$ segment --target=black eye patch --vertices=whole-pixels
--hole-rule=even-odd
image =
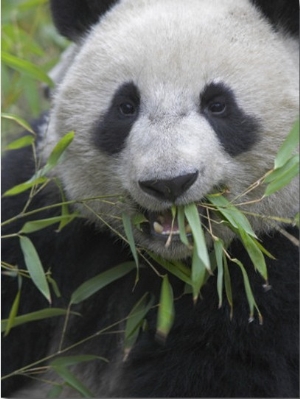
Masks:
[[[231,156],[235,156],[251,149],[252,146],[257,142],[260,125],[257,119],[252,116],[245,113],[238,105],[236,101],[235,96],[232,90],[222,83],[211,83],[204,88],[200,95],[200,111],[210,124],[224,148]]]
[[[100,117],[98,122],[94,125],[92,133],[95,145],[103,151],[110,155],[113,155],[118,153],[124,148],[126,140],[131,130],[134,123],[138,118],[140,102],[140,94],[138,89],[133,82],[127,82],[118,88],[112,99],[109,107],[105,114]]]

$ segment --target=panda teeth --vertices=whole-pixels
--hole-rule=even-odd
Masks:
[[[158,222],[156,220],[153,224],[153,228],[156,233],[161,234],[169,234],[172,232],[170,231],[165,231],[164,227]],[[186,224],[185,227],[185,231],[188,235],[189,234],[192,232],[191,228],[189,224]],[[175,234],[176,234],[180,233],[176,231]]]
[[[154,231],[159,234],[162,234],[164,230],[163,226],[159,223],[155,221],[153,224]]]

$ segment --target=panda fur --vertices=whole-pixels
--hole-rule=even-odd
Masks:
[[[103,225],[102,216],[116,231],[122,231],[121,213],[133,216],[143,210],[150,218],[165,215],[173,203],[180,205],[201,200],[208,193],[224,184],[229,187],[228,200],[234,199],[272,167],[277,151],[298,115],[298,19],[299,5],[298,1],[222,0],[143,0],[97,1],[51,0],[51,9],[58,31],[76,43],[54,75],[57,82],[49,115],[43,115],[32,127],[38,132],[37,151],[41,161],[46,159],[56,142],[68,131],[75,130],[75,138],[55,171],[69,200],[116,195],[124,197],[116,206],[99,200],[89,201],[89,206],[75,205],[81,215],[58,233],[56,225],[29,235],[46,270],[50,270],[62,294],[59,299],[53,294],[53,307],[67,307],[72,293],[81,283],[114,266],[133,259],[129,248]],[[145,292],[150,292],[158,303],[161,281],[150,267],[141,267],[138,284],[134,271],[72,308],[83,316],[71,315],[64,338],[64,348],[77,344],[66,355],[92,354],[107,358],[109,362],[97,360],[76,365],[73,370],[77,377],[97,397],[299,397],[298,249],[294,242],[298,237],[298,229],[274,223],[273,219],[250,216],[249,220],[264,246],[276,259],[266,259],[271,289],[265,292],[263,279],[254,269],[240,242],[221,223],[214,233],[230,244],[230,256],[241,260],[247,270],[256,301],[264,317],[263,326],[256,320],[248,322],[249,311],[240,270],[233,264],[229,265],[233,289],[234,311],[232,320],[226,300],[219,310],[215,276],[211,276],[201,291],[201,297],[194,306],[191,295],[183,295],[183,283],[169,275],[176,299],[174,324],[165,342],[156,340],[156,307],[147,314],[147,330],[141,332],[128,357],[124,358],[124,321],[133,307]],[[2,341],[2,376],[58,351],[64,324],[64,318],[51,318],[15,327]],[[299,209],[299,188],[296,178],[285,188],[259,202],[252,201],[263,194],[264,186],[243,196],[243,211],[281,218],[293,218]],[[27,147],[6,155],[3,161],[2,192],[29,179],[36,169],[31,149]],[[49,371],[38,380],[19,375],[2,380],[2,396],[39,398],[46,397],[52,387],[41,380],[61,382],[54,372]],[[136,243],[167,259],[183,259],[189,264],[190,251],[176,239],[169,246],[150,229],[134,230]],[[29,279],[23,279],[20,315],[50,306]],[[2,260],[26,269],[17,237],[12,237],[2,242]],[[4,275],[2,282],[2,317],[7,318],[18,289],[17,279]],[[60,192],[53,182],[34,197],[29,209],[43,208],[61,201]],[[14,197],[4,197],[2,203],[2,221],[7,220],[21,212],[29,197],[26,192]],[[49,218],[60,214],[58,207],[49,209],[6,225],[2,230],[5,235],[18,232],[26,220]],[[66,385],[60,397],[80,397],[79,393]]]

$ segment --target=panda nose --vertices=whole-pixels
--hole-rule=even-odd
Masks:
[[[198,176],[198,171],[182,175],[175,177],[171,179],[153,180],[139,181],[139,184],[142,190],[148,194],[156,198],[173,202],[186,191],[191,187],[196,180]]]

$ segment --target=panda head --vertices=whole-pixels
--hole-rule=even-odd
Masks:
[[[114,229],[122,232],[122,212],[133,216],[142,213],[148,221],[133,230],[137,243],[167,258],[182,258],[190,255],[189,249],[174,237],[170,246],[165,245],[171,218],[170,206],[201,202],[207,194],[226,186],[228,199],[243,203],[242,209],[254,214],[281,217],[293,216],[298,210],[298,189],[296,180],[284,189],[262,201],[256,201],[264,191],[263,186],[247,193],[248,187],[272,168],[275,155],[298,114],[298,71],[293,19],[289,19],[298,9],[298,1],[291,1],[289,14],[280,13],[281,19],[276,19],[274,6],[266,19],[267,2],[237,0],[127,0],[99,2],[88,0],[81,2],[52,0],[52,12],[57,26],[62,33],[75,41],[77,47],[72,63],[55,93],[45,145],[45,155],[64,133],[75,130],[75,137],[57,171],[69,199],[77,200],[81,213],[89,220],[102,226],[108,224]],[[274,225],[268,219],[253,216],[249,219],[257,232],[269,230]],[[228,241],[231,237],[229,230],[221,224],[216,224],[215,234]]]

